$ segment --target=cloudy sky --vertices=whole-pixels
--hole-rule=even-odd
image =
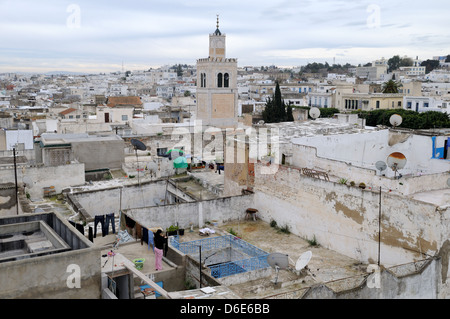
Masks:
[[[428,59],[434,56],[450,54],[450,20],[447,0],[410,1],[384,0],[291,0],[251,1],[171,0],[160,1],[148,0],[97,0],[93,1],[77,0],[0,0],[0,72],[27,72],[68,71],[98,73],[122,70],[122,62],[126,70],[142,70],[163,65],[180,63],[195,65],[196,59],[208,57],[208,34],[215,31],[216,14],[220,14],[220,30],[227,35],[227,57],[238,58],[239,66],[254,65],[300,66],[309,62],[348,63],[356,64],[369,62],[382,57],[389,58],[397,54]]]

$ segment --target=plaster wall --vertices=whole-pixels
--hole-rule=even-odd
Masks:
[[[411,174],[415,175],[432,174],[449,171],[449,162],[446,160],[437,160],[432,158],[433,154],[433,142],[431,136],[425,136],[402,133],[389,132],[389,129],[360,134],[341,134],[307,137],[301,137],[292,139],[293,147],[293,165],[299,167],[307,167],[312,168],[313,165],[319,166],[318,163],[325,164],[319,159],[327,159],[344,162],[347,166],[351,165],[357,167],[375,170],[375,162],[380,161],[387,162],[387,158],[391,153],[398,152],[403,153],[407,160],[405,167],[398,171],[403,175]],[[316,148],[318,164],[316,164],[316,158],[310,154],[304,154],[305,148],[301,146],[307,146]],[[392,177],[396,174],[392,169],[388,168],[383,173],[388,177]],[[443,137],[438,137],[437,145],[443,144]],[[340,171],[345,171],[345,166],[341,165]]]
[[[85,181],[84,168],[84,164],[69,164],[71,165],[66,165],[50,167],[38,166],[24,166],[17,169],[17,182],[22,185],[24,176],[29,177],[32,181],[31,187],[26,187],[26,192],[30,193],[30,198],[43,198],[44,194],[43,188],[46,187],[54,186],[57,194],[61,192],[64,189],[73,186],[84,185]],[[0,169],[0,180],[5,180],[14,182],[15,179],[14,174],[14,169],[13,167],[9,169]]]
[[[378,258],[379,200],[381,195],[377,192],[312,178],[302,175],[299,170],[280,166],[275,174],[260,174],[260,164],[257,165],[255,182],[254,207],[258,209],[263,220],[269,222],[273,219],[280,225],[288,225],[293,233],[309,240],[315,236],[320,245],[363,262],[376,262]],[[440,250],[444,242],[450,236],[449,227],[445,223],[450,213],[450,207],[439,208],[434,205],[383,192],[381,208],[381,232],[380,259],[384,267],[409,262],[423,257],[422,253],[433,256]]]
[[[198,202],[184,203],[155,207],[148,207],[128,209],[124,211],[126,215],[145,227],[149,228],[158,226],[164,229],[177,224],[182,228],[189,228],[191,223],[196,227],[204,227],[206,221],[218,221],[218,223],[224,223],[233,220],[243,219],[247,208],[252,207],[253,203],[253,195],[241,195],[243,196],[228,197],[210,200],[206,200]]]
[[[162,180],[148,183],[141,183],[141,185],[134,185],[121,188],[122,187],[113,187],[100,190],[77,192],[72,194],[73,198],[76,199],[91,217],[98,215],[103,215],[111,213],[118,213],[120,209],[125,210],[140,207],[145,207],[156,206],[156,202],[160,202],[165,199],[166,181]]]
[[[79,162],[85,164],[85,171],[109,168],[110,169],[120,169],[125,158],[124,151],[124,141],[120,139],[121,140],[90,142],[72,142],[72,149],[75,159]]]

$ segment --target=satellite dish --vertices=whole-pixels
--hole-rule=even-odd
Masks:
[[[271,267],[275,269],[276,273],[276,277],[274,282],[276,285],[278,278],[278,273],[280,269],[287,269],[289,265],[289,259],[288,255],[280,253],[273,253],[268,255],[267,260],[267,261]]]
[[[310,117],[314,119],[318,118],[320,117],[320,113],[321,113],[319,108],[315,107],[312,107],[309,112]]]
[[[146,148],[145,144],[140,141],[136,139],[133,139],[132,138],[131,143],[133,146],[135,150],[140,150],[145,151],[146,149]]]
[[[391,124],[394,128],[401,125],[402,121],[402,117],[401,116],[397,114],[393,114],[390,118],[390,122]]]
[[[387,166],[387,164],[385,162],[381,161],[377,161],[375,165],[376,169],[380,171],[381,172],[385,170],[386,170]]]
[[[395,177],[398,170],[404,168],[404,167],[406,164],[407,160],[404,154],[403,154],[399,152],[395,152],[391,154],[390,154],[387,159],[387,164],[395,173]]]
[[[272,268],[285,269],[289,266],[289,260],[288,255],[280,253],[273,253],[269,255],[268,254],[267,261]]]
[[[307,251],[300,256],[297,261],[295,267],[296,270],[299,271],[306,267],[310,260],[312,256],[312,252],[311,251]]]
[[[31,189],[33,186],[33,180],[28,176],[24,176],[23,179],[23,183],[26,185],[23,185],[29,189]]]
[[[140,179],[139,177],[140,173],[138,157],[137,150],[140,150],[145,151],[146,149],[146,148],[145,144],[140,141],[135,139],[131,139],[131,143],[134,147],[136,156],[136,160],[138,168],[137,170],[138,182],[139,186],[140,184]]]

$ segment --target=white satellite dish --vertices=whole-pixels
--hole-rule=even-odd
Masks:
[[[320,113],[321,113],[319,108],[315,107],[312,107],[309,112],[310,117],[314,119],[316,119],[320,117]]]
[[[402,121],[402,117],[398,114],[393,114],[390,118],[390,122],[391,124],[394,128],[401,125]]]
[[[306,251],[308,252],[303,253],[298,259],[296,263],[295,268],[298,271],[300,271],[307,266],[307,265],[311,259],[312,255],[312,252],[310,251]]]

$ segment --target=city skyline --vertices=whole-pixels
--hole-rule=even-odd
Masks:
[[[216,25],[216,15],[220,15],[220,30],[227,35],[227,56],[237,58],[239,66],[259,66],[263,65],[298,66],[316,62],[363,64],[383,57],[387,59],[395,55],[415,57],[425,60],[437,55],[446,55],[450,53],[450,23],[446,17],[443,0],[430,1],[425,7],[420,1],[361,1],[357,3],[345,0],[307,1],[284,0],[267,2],[248,1],[244,3],[233,0],[220,4],[197,0],[187,2],[176,0],[164,2],[135,1],[123,3],[118,1],[44,1],[37,3],[29,0],[13,1],[0,1],[0,72],[39,72],[64,71],[92,73],[121,71],[122,66],[127,70],[142,70],[169,64],[184,64],[195,65],[197,59],[206,57],[208,53],[208,34],[214,32]]]

